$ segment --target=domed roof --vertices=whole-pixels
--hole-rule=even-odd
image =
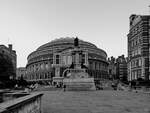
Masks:
[[[29,61],[35,58],[36,57],[40,56],[41,57],[43,55],[49,55],[47,54],[52,55],[54,53],[58,53],[62,52],[66,50],[73,49],[74,47],[74,39],[76,38],[65,37],[67,38],[61,38],[53,40],[52,41],[45,44],[41,46],[31,53],[29,55],[27,58],[28,60]],[[107,56],[107,53],[103,50],[99,48],[95,45],[89,42],[84,41],[80,39],[79,40],[79,47],[84,50],[88,51],[89,55],[96,55],[96,56],[105,60]]]
[[[41,46],[36,50],[42,50],[53,46],[58,45],[70,44],[74,44],[74,39],[76,38],[65,37],[67,38],[61,38],[53,40],[52,41]],[[83,45],[81,44],[86,45],[87,45],[93,48],[97,48],[95,45],[89,42],[84,41],[80,39],[79,40],[79,45]]]

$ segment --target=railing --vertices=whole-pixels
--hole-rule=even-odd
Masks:
[[[43,94],[41,93],[32,93],[34,94],[30,94],[26,96],[20,97],[19,98],[4,102],[0,104],[0,113],[39,113],[43,112],[41,110],[41,98]]]

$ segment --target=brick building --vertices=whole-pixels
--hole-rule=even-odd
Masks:
[[[116,60],[116,74],[117,78],[119,78],[121,80],[126,81],[127,79],[127,57],[126,59],[124,55],[120,56],[119,55],[117,59]]]
[[[124,56],[123,54],[122,56],[118,56],[118,58],[116,58],[112,57],[108,59],[108,64],[109,62],[108,69],[109,78],[115,80],[113,79],[125,80],[127,77],[127,60]]]
[[[129,28],[130,26],[128,37],[128,71],[128,79],[129,81],[139,79],[137,78],[142,78],[146,80],[150,79],[150,74],[149,76],[150,68],[150,62],[149,64],[150,56],[150,22],[150,15],[138,15],[132,14],[134,15],[131,15],[129,19],[130,19],[130,23]]]
[[[12,45],[10,43],[7,48],[5,45],[0,45],[0,61],[1,59],[0,63],[3,63],[1,64],[0,65],[0,70],[1,68],[0,72],[1,71],[0,75],[2,78],[2,75],[5,79],[5,77],[8,78],[15,78],[16,76],[16,68],[17,60],[16,60],[17,58],[16,51],[12,49]]]
[[[117,79],[117,77],[116,74],[117,76],[116,71],[117,71],[116,68],[117,68],[116,65],[116,60],[113,56],[110,58],[108,58],[108,64],[109,62],[108,69],[108,74],[110,79]]]

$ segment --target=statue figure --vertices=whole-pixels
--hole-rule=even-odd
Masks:
[[[78,47],[79,43],[79,40],[77,36],[74,40],[74,46],[77,47]]]

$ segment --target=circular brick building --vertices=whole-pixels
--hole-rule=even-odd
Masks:
[[[74,38],[70,38],[66,37],[68,38],[60,38],[52,41],[43,45],[38,48],[28,56],[27,61],[28,61],[26,67],[27,71],[26,78],[28,81],[52,81],[54,77],[59,76],[57,77],[62,77],[65,69],[71,66],[71,61],[72,63],[71,57],[68,52],[74,48]],[[107,55],[105,51],[99,48],[98,48],[93,44],[79,39],[79,48],[87,52],[83,54],[81,63],[82,62],[87,67],[87,71],[91,77],[94,77],[95,81],[98,81],[102,79],[107,79],[108,77],[107,71],[108,63],[106,59],[107,59]],[[88,62],[84,62],[85,60],[86,58]]]

